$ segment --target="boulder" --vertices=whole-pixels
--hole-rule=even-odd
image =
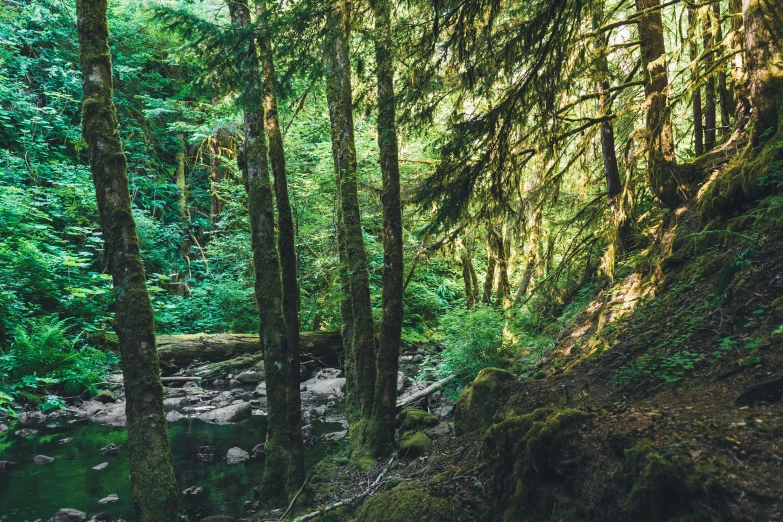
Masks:
[[[451,429],[448,422],[442,422],[437,425],[423,431],[430,437],[436,439],[450,434]]]
[[[30,412],[24,412],[20,414],[17,420],[17,426],[24,427],[39,427],[44,425],[47,419],[46,415],[39,411],[32,411]]]
[[[403,522],[416,521],[439,522],[449,522],[460,519],[462,514],[458,511],[458,507],[451,501],[445,498],[432,496],[424,489],[397,489],[376,495],[364,503],[355,520],[359,522]]]
[[[203,413],[198,417],[203,421],[216,424],[225,424],[238,422],[252,415],[252,407],[250,403],[241,401],[230,405]]]
[[[44,465],[53,463],[56,460],[52,457],[47,456],[43,455],[38,455],[33,458],[33,462],[38,465]]]
[[[409,458],[416,458],[425,454],[431,450],[432,444],[428,436],[422,432],[408,432],[403,435],[400,445],[400,455]]]
[[[398,372],[397,381],[397,391],[399,392],[411,385],[411,380],[402,372]]]
[[[49,520],[49,522],[86,522],[87,517],[86,513],[79,511],[75,509],[68,508],[64,508],[56,512]]]
[[[481,371],[473,382],[464,388],[457,403],[454,414],[455,430],[458,436],[478,430],[485,430],[492,425],[494,415],[505,403],[516,381],[514,374],[505,370],[494,368],[486,368]]]
[[[402,433],[412,430],[417,430],[436,426],[439,422],[436,416],[426,411],[415,409],[409,409],[403,411],[401,414],[401,419],[402,421],[400,429]]]
[[[90,522],[100,522],[107,521],[111,520],[111,516],[109,512],[101,512],[94,515],[93,516],[89,521]]]
[[[247,370],[240,373],[236,376],[236,380],[241,383],[246,384],[255,384],[259,383],[263,381],[263,374],[257,371],[253,370]]]
[[[344,377],[339,377],[341,371],[337,369],[329,368],[317,370],[314,377],[300,384],[300,391],[308,391],[310,394],[318,396],[327,396],[343,397],[345,394],[345,383],[346,381]]]
[[[258,385],[253,392],[253,395],[260,397],[268,395],[267,394],[266,388],[266,384],[267,383],[263,382],[259,384]]]
[[[38,430],[29,428],[24,428],[19,430],[15,430],[14,433],[17,437],[24,438],[38,433]]]
[[[5,471],[9,470],[12,466],[16,465],[16,463],[10,461],[0,460],[0,471]]]
[[[254,458],[258,459],[260,460],[265,459],[265,444],[262,443],[255,446],[252,451]]]
[[[104,505],[109,504],[115,503],[119,501],[119,497],[115,494],[111,494],[99,500],[98,499],[98,504]]]
[[[117,401],[116,397],[108,390],[103,390],[92,399],[99,402],[103,404],[114,403]]]
[[[237,447],[235,447],[228,450],[226,459],[228,464],[238,464],[243,462],[249,460],[250,456],[249,453]]]
[[[170,411],[166,414],[166,418],[167,422],[172,423],[176,422],[182,419],[186,418],[186,416],[182,414],[177,411]]]

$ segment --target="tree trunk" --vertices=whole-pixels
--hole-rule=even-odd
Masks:
[[[181,216],[186,217],[187,213],[187,192],[185,170],[185,156],[186,146],[184,134],[179,133],[177,137],[181,147],[182,147],[181,151],[177,152],[176,157],[177,166],[175,182],[179,190],[179,208]]]
[[[211,214],[211,222],[216,222],[221,211],[221,206],[217,191],[217,185],[220,180],[219,161],[219,131],[216,130],[209,139],[210,151],[210,192]]]
[[[504,230],[495,233],[496,249],[498,260],[498,273],[499,271],[497,294],[497,305],[502,305],[504,309],[508,309],[511,304],[509,299],[510,293],[510,285],[508,275],[507,248],[507,238]]]
[[[733,88],[734,114],[736,121],[736,126],[740,129],[745,129],[749,115],[749,102],[747,92],[747,87],[744,75],[745,63],[743,20],[743,9],[742,0],[729,0],[729,10],[731,14],[732,26],[732,39],[731,37],[732,50],[735,54],[732,63],[732,86]]]
[[[472,283],[471,264],[472,266],[471,253],[466,247],[462,256],[462,272],[465,289],[466,301],[466,309],[471,310],[475,300],[474,289]]]
[[[704,148],[706,153],[714,148],[716,144],[716,127],[717,123],[716,114],[715,76],[713,72],[709,72],[705,81],[704,127]],[[715,55],[715,51],[713,33],[713,24],[715,23],[711,18],[710,12],[707,14],[704,24],[704,29],[703,42],[705,51],[704,66],[705,72],[711,71],[714,63]]]
[[[382,316],[376,368],[377,372],[372,421],[372,429],[368,430],[364,450],[373,456],[385,455],[393,451],[396,413],[397,385],[403,314],[403,237],[396,118],[396,105],[394,89],[391,26],[391,0],[374,0],[375,27],[374,40],[376,59],[378,99],[378,135],[379,157],[382,179],[383,239],[384,263],[382,301]]]
[[[675,173],[676,165],[671,113],[668,91],[668,76],[663,31],[662,17],[660,9],[660,0],[635,0],[636,10],[641,13],[638,24],[642,65],[645,77],[646,117],[645,121],[648,152],[647,174],[649,183],[654,196],[669,208],[674,208],[682,201]]]
[[[697,27],[693,9],[688,9],[689,35],[689,55],[691,62],[690,70],[691,84],[693,89],[692,104],[694,135],[694,151],[696,158],[704,154],[704,139],[701,89],[699,77],[699,65],[698,60],[699,54],[697,41],[695,37]]]
[[[719,69],[717,75],[717,85],[721,119],[721,137],[723,141],[727,140],[731,134],[731,116],[732,110],[731,103],[731,95],[728,89],[727,80],[726,66],[722,65]],[[726,47],[723,42],[723,38],[720,3],[714,3],[712,7],[716,25],[715,38],[716,56],[721,58],[725,53]]]
[[[773,0],[743,0],[743,22],[745,30],[746,68],[750,102],[752,109],[751,120],[753,124],[752,143],[758,144],[775,134],[778,130],[783,109],[783,3]]]
[[[522,281],[521,281],[514,299],[514,304],[519,304],[523,298],[527,295],[527,291],[531,281],[538,259],[537,253],[540,234],[540,229],[542,218],[542,211],[539,207],[535,214],[530,229],[530,250],[528,256]]]
[[[342,279],[343,293],[348,299],[351,309],[351,354],[346,357],[351,359],[351,373],[347,374],[354,379],[355,402],[363,418],[369,419],[372,412],[376,371],[374,322],[371,309],[367,255],[365,249],[358,196],[357,166],[352,111],[352,97],[349,46],[350,24],[350,3],[342,0],[329,10],[327,21],[328,31],[324,63],[325,67],[327,99],[332,127],[333,150],[335,154],[335,168],[339,207],[338,218],[338,237],[342,250],[343,275]],[[359,442],[359,438],[352,435],[351,443]]]
[[[94,183],[104,241],[105,257],[113,281],[116,313],[114,325],[119,341],[125,387],[130,473],[133,500],[138,519],[144,522],[174,522],[178,520],[177,486],[172,464],[163,404],[163,390],[159,374],[159,361],[155,343],[154,316],[149,295],[131,208],[126,159],[122,150],[113,100],[112,65],[108,42],[107,0],[77,0],[77,11],[83,90],[82,134],[88,146],[90,166]]]
[[[304,450],[302,434],[300,384],[300,293],[297,275],[298,262],[295,247],[295,229],[292,210],[289,198],[285,157],[282,135],[279,124],[276,94],[276,76],[272,53],[265,0],[257,0],[257,6],[262,26],[259,39],[260,50],[263,61],[264,93],[264,104],[266,120],[266,128],[269,139],[269,158],[274,179],[274,187],[278,212],[278,246],[282,271],[283,313],[287,327],[288,393],[288,434],[291,457],[288,479],[289,492],[296,491],[305,479],[304,460]]]
[[[487,304],[492,304],[492,294],[494,283],[497,259],[494,246],[493,233],[490,225],[487,230],[488,257],[487,270],[484,283],[482,301]]]
[[[251,40],[240,57],[240,65],[246,105],[244,112],[245,158],[247,174],[248,207],[250,216],[251,238],[255,276],[255,295],[260,312],[259,333],[265,356],[265,379],[267,384],[268,416],[267,438],[265,446],[266,460],[261,487],[261,495],[267,505],[276,505],[286,501],[288,497],[287,487],[290,459],[288,432],[288,387],[287,332],[283,311],[283,300],[279,260],[275,241],[273,192],[269,177],[266,136],[263,131],[264,113],[259,73],[259,65],[255,45]],[[250,14],[246,0],[236,0],[228,4],[232,22],[241,31],[250,24]]]

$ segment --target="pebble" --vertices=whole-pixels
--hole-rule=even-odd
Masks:
[[[109,495],[99,500],[98,499],[98,504],[102,504],[103,505],[113,503],[115,503],[119,501],[119,497],[115,494],[111,494]]]

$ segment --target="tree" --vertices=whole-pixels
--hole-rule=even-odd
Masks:
[[[159,374],[159,362],[155,339],[153,309],[146,286],[145,270],[141,260],[136,227],[131,208],[126,159],[121,144],[113,97],[112,65],[108,42],[107,0],[77,0],[78,30],[83,92],[82,135],[88,146],[88,153],[103,234],[105,258],[113,280],[116,312],[114,325],[119,341],[125,389],[131,487],[138,518],[144,522],[175,522],[178,518],[177,486],[173,470],[163,403],[163,390]]]
[[[275,240],[274,219],[274,198],[269,176],[266,136],[264,132],[264,110],[256,45],[251,39],[246,39],[240,62],[244,95],[245,164],[255,280],[254,291],[260,314],[259,333],[264,353],[268,409],[267,435],[265,444],[266,462],[262,482],[262,498],[269,504],[282,503],[288,498],[287,489],[291,460],[288,415],[288,332],[284,316],[280,264]],[[229,3],[230,18],[238,31],[246,31],[250,24],[250,13],[246,0],[237,0]]]
[[[282,135],[279,124],[276,91],[276,74],[273,60],[270,36],[268,30],[268,13],[265,0],[257,0],[259,21],[262,25],[258,40],[262,62],[263,72],[265,121],[269,142],[269,158],[274,179],[274,187],[278,213],[278,246],[282,271],[283,313],[287,329],[288,393],[288,433],[290,456],[288,479],[289,491],[295,491],[305,478],[304,467],[304,451],[302,435],[300,385],[300,293],[298,279],[298,261],[295,248],[295,229],[291,204],[289,198],[285,155]]]
[[[373,409],[373,427],[368,432],[366,446],[374,455],[389,452],[394,444],[394,426],[396,415],[397,381],[403,316],[403,252],[402,219],[400,192],[400,174],[398,154],[391,27],[391,0],[374,0],[375,29],[374,38],[377,74],[378,118],[378,143],[382,176],[383,238],[384,263],[382,301],[382,314],[376,371],[376,385]]]

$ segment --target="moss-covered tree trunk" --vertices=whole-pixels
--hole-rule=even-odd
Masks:
[[[692,114],[694,133],[694,151],[696,158],[704,154],[704,143],[703,120],[700,78],[698,57],[699,57],[698,43],[696,38],[697,28],[694,9],[688,9],[688,14],[689,32],[688,36],[689,44],[689,57],[691,61],[690,70],[690,78],[693,91],[692,100]]]
[[[262,500],[270,506],[286,502],[290,459],[288,432],[288,334],[283,314],[283,296],[278,254],[275,242],[274,197],[269,175],[266,136],[264,132],[264,113],[257,53],[254,42],[249,41],[240,58],[245,107],[244,113],[245,159],[255,282],[254,290],[260,313],[259,332],[265,356],[265,378],[267,386],[268,418],[265,449],[266,461],[261,487]],[[240,31],[250,25],[250,12],[245,0],[236,0],[228,4],[232,21]]]
[[[497,260],[497,256],[495,250],[495,243],[493,239],[493,232],[490,224],[487,229],[487,249],[488,255],[487,270],[484,281],[483,290],[482,301],[487,304],[492,304],[492,298]]]
[[[365,442],[366,450],[374,456],[389,453],[393,450],[396,412],[397,384],[403,315],[403,256],[402,217],[400,191],[400,174],[398,154],[391,29],[391,0],[374,0],[375,28],[374,39],[377,74],[378,104],[378,141],[382,179],[383,239],[384,263],[382,301],[382,316],[376,367],[377,371],[372,424]]]
[[[534,215],[530,228],[530,248],[526,262],[522,280],[519,285],[513,302],[518,305],[527,294],[528,288],[532,279],[535,268],[538,262],[538,251],[540,236],[540,228],[543,215],[542,210],[539,208]]]
[[[265,0],[257,0],[257,6],[262,28],[258,39],[263,65],[264,103],[267,131],[269,142],[269,158],[274,179],[274,188],[278,213],[278,246],[282,271],[283,313],[287,327],[288,393],[288,433],[290,456],[291,460],[288,473],[289,491],[296,491],[305,479],[304,460],[304,449],[302,435],[300,382],[300,293],[297,275],[298,264],[295,245],[295,227],[288,191],[286,165],[282,134],[280,130],[276,94],[276,76],[270,40]]]
[[[510,308],[511,303],[509,297],[511,292],[508,274],[507,247],[507,239],[505,231],[501,228],[501,230],[495,232],[494,236],[496,244],[496,248],[498,263],[498,276],[497,299],[496,306],[502,305],[504,309]]]
[[[475,302],[475,294],[477,290],[473,284],[473,280],[471,271],[472,267],[472,253],[467,240],[464,243],[464,249],[462,257],[462,272],[465,289],[466,301],[466,309],[470,310],[473,306]]]
[[[710,72],[705,80],[704,119],[704,148],[706,153],[714,148],[716,144],[717,134],[717,124],[716,85],[714,72]],[[704,60],[704,64],[705,72],[712,70],[715,57],[715,50],[713,34],[713,25],[715,21],[711,20],[709,12],[704,21],[703,42],[705,51]]]
[[[783,4],[775,0],[744,0],[743,5],[743,20],[745,36],[745,47],[747,83],[751,107],[752,137],[753,144],[757,144],[775,135],[783,118]]]
[[[352,338],[350,353],[345,355],[351,366],[348,376],[354,379],[353,391],[355,403],[363,419],[370,419],[375,391],[376,362],[375,335],[370,297],[368,264],[363,235],[358,194],[357,168],[353,121],[349,41],[350,29],[350,3],[342,0],[331,7],[327,17],[327,35],[324,61],[326,81],[327,99],[332,127],[338,205],[338,237],[341,248],[342,280],[343,293],[349,298],[351,326],[348,338]],[[362,436],[352,428],[351,443],[363,447]],[[347,311],[343,311],[343,317],[347,319]]]
[[[87,144],[104,240],[105,256],[113,281],[116,313],[114,325],[119,341],[125,389],[131,488],[138,519],[144,522],[175,522],[178,518],[177,487],[172,465],[163,405],[163,390],[159,374],[159,362],[155,340],[153,309],[149,298],[134,220],[132,216],[125,155],[122,150],[113,100],[112,64],[108,43],[107,0],[77,0],[78,29],[83,91],[82,133]]]
[[[642,68],[644,72],[646,116],[645,121],[648,160],[647,165],[647,178],[654,196],[667,207],[674,208],[682,201],[676,174],[675,151],[669,95],[668,91],[669,87],[662,18],[659,0],[635,0],[636,9],[640,14],[638,21]]]

